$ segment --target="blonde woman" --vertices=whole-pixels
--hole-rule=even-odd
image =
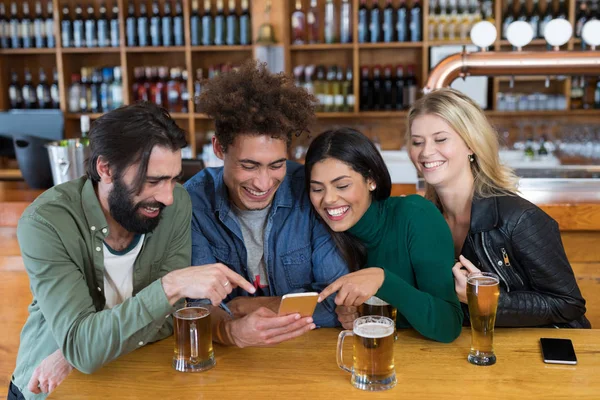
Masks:
[[[497,135],[479,106],[464,94],[452,89],[441,89],[428,94],[415,103],[408,115],[407,143],[411,160],[426,182],[426,197],[439,208],[451,229],[457,262],[453,268],[456,292],[461,303],[466,304],[466,277],[469,272],[484,271],[496,273],[500,279],[500,294],[496,326],[544,326],[589,328],[590,324],[585,315],[585,301],[581,294],[563,247],[557,223],[537,206],[518,196],[516,186],[517,179],[511,170],[499,162]],[[468,322],[468,309],[463,306],[463,311]]]

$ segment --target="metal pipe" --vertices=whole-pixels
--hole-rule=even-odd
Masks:
[[[587,74],[600,75],[600,51],[558,51],[536,52],[480,52],[470,53],[464,52],[449,56],[440,62],[431,72],[424,88],[425,93],[435,89],[449,86],[456,78],[470,76],[536,75],[583,75]]]

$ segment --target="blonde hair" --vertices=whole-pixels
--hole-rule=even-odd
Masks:
[[[417,101],[409,111],[407,120],[406,139],[407,146],[411,146],[410,133],[412,124],[416,118],[425,115],[434,115],[443,119],[462,139],[474,154],[476,160],[470,164],[474,179],[474,196],[483,198],[501,195],[515,195],[517,191],[517,179],[512,169],[500,163],[498,135],[479,106],[465,94],[450,88],[444,88],[433,91]],[[426,190],[425,197],[442,209],[442,205],[434,188],[426,183]]]

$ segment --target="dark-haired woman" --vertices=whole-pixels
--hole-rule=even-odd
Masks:
[[[460,334],[463,315],[455,292],[452,272],[454,253],[451,233],[441,214],[432,203],[419,196],[391,197],[391,178],[382,157],[370,140],[358,131],[346,128],[323,133],[312,142],[306,156],[305,171],[312,205],[331,230],[335,241],[348,263],[358,270],[338,279],[321,293],[320,301],[337,291],[335,302],[341,310],[338,314],[341,322],[347,327],[354,316],[355,308],[374,295],[391,304],[397,309],[397,328],[413,327],[425,337],[442,342],[451,342]]]

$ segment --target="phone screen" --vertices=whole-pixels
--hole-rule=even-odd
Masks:
[[[548,363],[563,364],[577,364],[577,360],[572,343],[570,339],[542,338],[540,340],[543,354],[544,362]]]

